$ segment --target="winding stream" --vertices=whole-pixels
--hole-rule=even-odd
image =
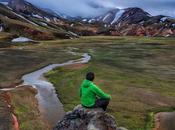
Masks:
[[[62,119],[65,113],[62,104],[58,98],[54,87],[52,83],[48,82],[44,77],[43,75],[49,71],[57,67],[59,67],[69,65],[84,63],[86,63],[92,58],[86,53],[81,56],[83,57],[77,60],[71,60],[67,62],[59,64],[55,64],[49,65],[34,72],[24,75],[22,78],[24,82],[23,84],[32,86],[38,90],[38,94],[36,96],[37,99],[39,104],[39,109],[45,120],[46,119],[53,127],[58,121],[58,120]]]
[[[14,88],[10,88],[0,89],[2,91],[10,91],[15,89],[24,85],[28,85],[32,86],[38,90],[36,97],[38,101],[39,107],[40,112],[44,119],[48,119],[47,120],[51,126],[55,126],[59,119],[60,120],[61,120],[65,114],[62,103],[60,101],[56,93],[55,88],[52,83],[48,82],[44,77],[43,75],[49,71],[57,67],[60,67],[68,65],[78,64],[87,63],[92,58],[86,53],[82,55],[82,58],[75,60],[71,60],[67,62],[59,64],[52,64],[33,72],[25,75],[22,78],[24,82],[22,85],[17,86]],[[156,114],[155,119],[156,126],[155,126],[154,130],[175,130],[175,112],[163,112]],[[74,55],[77,53],[71,52]]]

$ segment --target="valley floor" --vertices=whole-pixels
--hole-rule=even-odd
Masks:
[[[108,93],[112,95],[112,99],[109,106],[108,112],[114,115],[119,125],[127,128],[130,130],[146,130],[153,127],[153,114],[162,111],[175,111],[175,78],[174,80],[175,74],[175,38],[160,38],[126,37],[101,37],[83,37],[79,39],[69,40],[42,41],[40,44],[34,45],[18,45],[0,49],[0,57],[4,63],[0,65],[0,79],[1,87],[8,87],[18,81],[20,81],[20,77],[24,74],[30,72],[48,64],[55,63],[61,63],[68,60],[77,58],[77,56],[72,56],[72,53],[66,53],[71,50],[88,53],[92,56],[92,60],[87,64],[81,64],[70,66],[62,67],[49,72],[45,75],[55,86],[57,91],[66,111],[71,110],[76,105],[80,103],[79,101],[78,90],[86,72],[93,71],[96,73],[96,78],[95,83]],[[14,105],[18,115],[21,119],[21,111],[25,113],[18,102],[17,98],[13,105]],[[26,118],[26,128],[21,128],[22,130],[27,128],[30,123]],[[25,106],[29,106],[28,102],[26,102]],[[28,117],[26,115],[23,119]]]

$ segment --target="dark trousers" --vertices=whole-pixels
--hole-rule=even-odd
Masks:
[[[97,99],[95,104],[94,107],[97,108],[102,108],[105,112],[106,110],[110,100],[108,99]]]
[[[88,108],[102,108],[105,112],[106,110],[110,100],[108,99],[97,99],[95,105],[91,107],[87,107],[83,105],[83,107]]]

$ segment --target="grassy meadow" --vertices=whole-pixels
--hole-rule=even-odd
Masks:
[[[74,46],[78,48],[78,52],[85,52],[89,53],[92,57],[91,61],[87,64],[68,66],[55,69],[49,72],[46,76],[55,86],[57,91],[66,111],[72,110],[75,106],[80,103],[79,98],[78,90],[81,83],[84,78],[84,76],[87,72],[91,71],[95,72],[96,76],[95,83],[106,92],[112,95],[112,99],[109,106],[108,112],[115,116],[119,126],[123,126],[131,130],[145,130],[153,128],[153,113],[160,111],[170,111],[174,110],[175,106],[175,88],[174,90],[175,82],[175,49],[174,38],[147,38],[125,37],[117,37],[119,38],[111,37],[98,37],[94,38],[90,37],[90,39],[84,38],[69,42],[76,45]],[[68,43],[66,40],[62,42]],[[76,43],[83,43],[81,44],[74,44]],[[85,41],[84,43],[81,41]]]
[[[14,108],[14,113],[17,115],[18,121],[20,125],[20,130],[50,130],[51,128],[47,122],[47,121],[43,119],[39,111],[38,107],[38,103],[36,98],[35,97],[36,93],[37,95],[37,91],[31,87],[27,86],[22,86],[24,87],[17,88],[17,89],[10,92],[11,99],[11,103]]]
[[[1,63],[0,66],[0,88],[9,87],[11,87],[16,84],[20,82],[21,76],[26,73],[33,71],[49,64],[56,63],[61,63],[67,61],[67,60],[76,58],[76,56],[73,56],[69,53],[67,53],[67,48],[63,47],[55,47],[54,45],[52,46],[34,45],[28,44],[30,45],[21,45],[17,44],[16,46],[12,46],[7,48],[0,48],[0,57],[2,65]]]
[[[93,57],[88,64],[80,64],[58,68],[46,74],[46,76],[55,86],[61,101],[64,105],[65,111],[72,110],[79,102],[78,90],[86,72],[91,71],[95,72],[96,76],[95,83],[106,92],[113,96],[107,111],[115,117],[119,126],[123,126],[131,130],[149,130],[153,125],[153,117],[155,112],[162,111],[173,111],[175,107],[175,61],[175,38],[167,38],[159,37],[155,38],[143,37],[107,37],[99,36],[97,37],[82,37],[78,39],[68,40],[62,40],[42,41],[38,44],[10,44],[10,46],[0,47],[0,57],[1,61],[0,68],[0,87],[2,88],[12,86],[15,84],[19,83],[22,75],[38,69],[49,64],[56,63],[61,63],[73,59],[81,58],[79,56],[75,56],[67,52],[73,50],[82,53],[87,53]],[[34,100],[35,92],[31,90],[21,89],[21,88],[11,92],[13,106],[21,125],[20,126],[21,130],[28,130],[28,127],[32,125],[32,130],[36,130],[44,128],[45,126],[38,115],[37,102]],[[36,126],[33,121],[37,120],[39,125]],[[0,36],[3,40],[4,35],[9,36],[6,34],[2,34]],[[28,98],[24,96],[28,94]]]

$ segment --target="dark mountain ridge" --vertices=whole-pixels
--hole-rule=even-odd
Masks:
[[[0,9],[1,14],[0,15],[0,30],[5,32],[9,32],[14,34],[31,37],[35,39],[44,39],[65,38],[73,38],[79,36],[77,35],[83,36],[82,35],[86,36],[93,35],[104,35],[123,36],[127,35],[134,36],[175,36],[175,19],[167,16],[160,15],[156,16],[152,16],[152,15],[139,8],[135,7],[123,9],[114,8],[102,15],[101,16],[88,18],[66,16],[61,12],[58,14],[53,11],[49,9],[42,9],[24,0],[1,0]]]

